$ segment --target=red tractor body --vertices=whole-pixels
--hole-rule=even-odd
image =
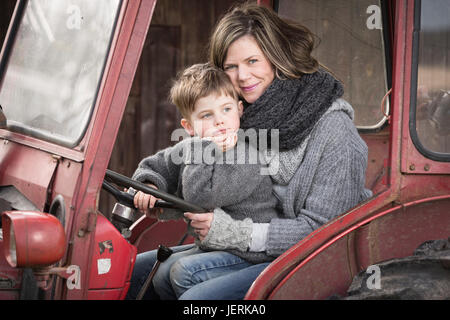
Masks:
[[[35,96],[25,101],[11,97],[9,93],[14,85],[29,91],[45,92],[49,77],[17,68],[21,62],[13,59],[32,42],[32,38],[20,39],[33,25],[32,16],[41,12],[29,1],[18,1],[1,54],[0,75],[0,100],[8,121],[6,126],[0,130],[0,196],[2,200],[3,222],[0,243],[0,299],[19,299],[34,291],[42,299],[124,299],[127,292],[137,252],[155,248],[160,243],[174,246],[186,230],[184,222],[163,223],[143,217],[130,227],[131,235],[127,240],[98,209],[99,195],[155,6],[156,0],[122,0],[101,9],[111,9],[109,33],[100,35],[106,39],[103,49],[95,47],[103,58],[100,66],[81,65],[78,75],[92,77],[90,102],[83,117],[71,116],[83,129],[70,131],[55,125],[65,107],[79,102],[67,102],[64,88],[60,88],[62,99],[53,110],[42,106],[42,114],[27,119],[41,96]],[[368,186],[373,192],[373,197],[326,224],[292,247],[267,267],[247,293],[246,299],[324,299],[336,294],[344,296],[354,277],[372,265],[387,260],[409,256],[425,241],[449,238],[450,231],[450,135],[435,133],[443,146],[435,149],[423,141],[415,125],[419,112],[418,83],[423,84],[418,51],[421,44],[417,37],[417,21],[421,11],[420,1],[398,0],[380,6],[384,20],[385,67],[375,66],[388,69],[384,94],[391,90],[385,100],[389,102],[389,115],[385,115],[383,124],[374,129],[361,129],[360,134],[369,147]],[[39,20],[41,33],[52,50],[57,50],[58,35]],[[77,27],[76,6],[61,12],[67,15],[62,25]],[[7,103],[13,101],[23,102],[13,107],[25,110],[24,114],[16,115]],[[433,86],[448,92],[450,83],[446,79]],[[293,1],[279,1],[279,12],[289,7]],[[62,227],[63,233],[53,228],[55,216]],[[58,247],[49,246],[58,236],[62,239]],[[382,96],[371,102],[380,108]],[[37,250],[24,252],[29,246],[37,246]],[[87,70],[100,70],[93,77]],[[33,274],[36,281],[30,281],[27,273]],[[72,72],[71,67],[66,65],[65,74]],[[108,20],[92,12],[94,18]],[[265,5],[273,5],[271,1],[260,1]],[[80,93],[73,89],[72,96]],[[355,112],[360,112],[354,102]]]

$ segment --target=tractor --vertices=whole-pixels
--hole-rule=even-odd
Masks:
[[[17,0],[0,54],[0,209],[1,214],[0,253],[0,299],[87,300],[120,300],[126,297],[137,253],[156,248],[161,243],[173,245],[192,241],[185,233],[187,224],[183,221],[164,223],[138,214],[133,210],[132,196],[123,188],[158,192],[108,167],[143,48],[155,8],[156,0],[48,0]],[[258,4],[272,7],[280,16],[303,23],[322,40],[315,52],[319,60],[333,71],[345,86],[345,97],[355,109],[355,123],[369,150],[366,186],[373,191],[372,197],[317,229],[273,261],[259,276],[245,295],[247,300],[348,299],[388,299],[393,298],[448,299],[450,295],[450,46],[450,1],[390,0],[349,0],[327,1],[259,0]],[[198,206],[159,191],[160,206],[196,210]],[[112,212],[100,212],[99,199],[102,188],[118,201]]]

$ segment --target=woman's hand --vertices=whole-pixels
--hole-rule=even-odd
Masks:
[[[203,213],[197,213],[185,212],[184,215],[187,219],[191,220],[191,226],[194,228],[195,232],[198,236],[200,241],[203,241],[204,239],[207,235],[211,227],[212,222],[214,214],[213,212]]]
[[[154,208],[155,202],[160,199],[154,197],[154,196],[147,194],[141,191],[139,191],[135,194],[134,199],[134,204],[137,209],[143,214],[150,218],[157,219],[158,219],[160,214],[161,214],[162,210],[161,208]],[[157,189],[157,187],[151,184],[146,184],[149,186]]]
[[[247,218],[243,220],[235,220],[228,214],[220,208],[217,208],[212,212],[200,214],[190,213],[185,213],[185,217],[191,219],[191,225],[195,230],[199,237],[201,249],[225,250],[232,249],[236,249],[243,252],[247,251],[251,242],[251,238],[253,227],[253,223],[251,219]]]

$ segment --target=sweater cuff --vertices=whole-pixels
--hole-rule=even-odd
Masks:
[[[250,252],[262,252],[266,250],[266,245],[268,234],[269,227],[270,223],[253,223],[252,235],[251,236],[251,241],[249,249]]]
[[[251,239],[252,228],[253,222],[249,218],[242,220],[235,220],[229,215],[219,208],[214,209],[214,215],[211,227],[206,237],[201,243],[200,248],[205,249],[223,250],[230,249],[236,249],[242,252],[247,252]]]

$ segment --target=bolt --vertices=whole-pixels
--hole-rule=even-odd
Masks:
[[[415,170],[415,165],[413,164],[412,163],[409,167],[409,168],[411,171]]]
[[[52,159],[54,163],[55,161],[55,163],[59,161],[61,158],[61,156],[56,155],[52,155]]]
[[[430,169],[430,165],[429,164],[425,164],[424,169],[425,171],[429,171]]]

